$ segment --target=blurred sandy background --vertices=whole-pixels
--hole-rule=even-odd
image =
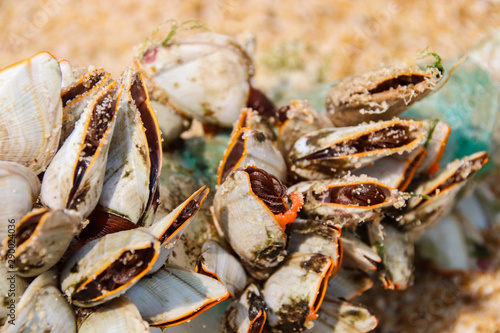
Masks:
[[[257,68],[256,85],[268,91],[279,85],[287,84],[294,89],[307,89],[319,83],[376,68],[385,63],[412,58],[416,52],[428,47],[442,55],[445,59],[459,56],[493,30],[500,28],[500,1],[432,0],[392,1],[296,0],[284,1],[262,0],[217,0],[213,1],[191,0],[122,0],[118,1],[38,0],[21,1],[0,0],[0,69],[40,51],[46,50],[79,66],[101,65],[116,76],[132,61],[133,47],[142,42],[164,19],[173,18],[181,22],[195,17],[214,31],[235,36],[246,31],[255,34],[257,42],[255,57]],[[380,315],[386,307],[391,306],[379,325],[386,332],[500,332],[500,273],[451,277],[437,277],[431,272],[417,273],[416,286],[407,292],[394,292],[389,299],[374,300]]]
[[[284,70],[295,79],[288,79],[295,87],[303,88],[325,80],[329,81],[348,75],[376,68],[395,59],[404,60],[413,57],[416,52],[428,47],[446,58],[461,54],[488,32],[500,25],[500,1],[434,0],[392,1],[373,0],[369,1],[353,0],[292,0],[286,1],[264,0],[145,0],[141,1],[123,0],[118,1],[74,0],[29,0],[25,1],[1,0],[0,5],[0,67],[4,67],[42,50],[46,50],[79,66],[100,65],[117,76],[128,65],[133,54],[133,47],[143,41],[164,19],[173,18],[181,22],[195,17],[214,31],[234,35],[249,31],[255,34],[257,42],[255,57],[257,65],[256,84],[267,90],[283,81]]]

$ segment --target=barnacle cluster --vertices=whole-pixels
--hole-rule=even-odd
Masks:
[[[2,257],[1,273],[16,272],[16,296],[5,296],[2,317],[5,332],[17,332],[19,327],[55,332],[91,332],[96,331],[147,332],[150,327],[178,326],[218,304],[223,313],[215,329],[224,332],[293,332],[307,330],[315,332],[344,332],[349,326],[359,333],[375,329],[378,320],[366,307],[350,302],[380,280],[386,289],[404,289],[412,283],[414,241],[449,212],[461,187],[489,160],[486,152],[478,152],[439,168],[451,127],[439,120],[398,118],[409,106],[442,87],[444,70],[438,55],[428,54],[434,61],[387,68],[343,80],[331,88],[325,100],[326,111],[317,111],[304,100],[293,100],[277,109],[264,93],[253,86],[254,63],[248,51],[233,38],[215,33],[194,31],[200,27],[192,22],[174,26],[164,39],[144,42],[132,63],[116,82],[103,68],[76,68],[44,51],[0,71],[0,177]],[[17,316],[9,317],[9,303],[17,304]]]

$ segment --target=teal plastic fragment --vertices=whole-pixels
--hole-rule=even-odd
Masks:
[[[217,170],[220,162],[223,158],[225,149],[227,149],[230,137],[230,132],[228,131],[222,133],[216,134],[209,137],[196,137],[185,140],[184,147],[181,151],[181,162],[183,167],[193,172],[194,177],[201,178],[207,186],[214,190],[217,182]]]
[[[499,124],[495,124],[499,109],[499,90],[489,73],[473,60],[465,60],[453,73],[448,82],[438,91],[410,107],[402,116],[424,118],[439,119],[450,125],[452,129],[446,150],[440,164],[445,165],[457,158],[461,158],[478,151],[488,151],[490,155],[494,154],[493,133],[500,130]],[[488,163],[482,171],[483,173],[494,167],[493,163]]]

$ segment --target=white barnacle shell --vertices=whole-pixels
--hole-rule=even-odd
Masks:
[[[60,59],[59,62],[62,77],[61,84],[61,93],[65,91],[75,85],[79,80],[88,70],[84,67],[76,67],[72,66],[68,60],[64,59]],[[91,70],[89,67],[89,71]]]
[[[120,214],[134,223],[149,223],[149,221],[144,221],[157,190],[159,173],[161,168],[162,158],[160,131],[155,114],[150,105],[147,91],[141,73],[132,67],[125,71],[122,77],[122,94],[118,105],[115,127],[109,149],[103,188],[99,201],[100,208]]]
[[[168,103],[175,108],[178,112],[203,121],[229,127],[238,118],[240,110],[247,105],[250,92],[250,80],[253,74],[253,64],[250,57],[237,41],[228,36],[207,32],[195,34],[180,38],[173,38],[168,44],[154,47],[146,51],[136,62],[139,67],[152,83],[151,89],[159,89],[168,97]]]
[[[183,132],[189,128],[192,120],[178,113],[172,106],[167,103],[162,103],[156,100],[151,99],[150,103],[156,115],[161,132],[161,136],[163,141],[164,146],[178,139],[182,132]]]
[[[411,151],[400,154],[394,154],[380,159],[373,164],[354,170],[352,174],[355,175],[367,175],[376,179],[383,184],[399,190],[400,191],[404,191],[410,183],[421,165],[427,156],[427,150],[422,146],[421,146]]]
[[[380,257],[374,249],[365,243],[356,236],[348,231],[344,231],[342,234],[342,243],[344,251],[343,253],[345,258],[343,267],[364,270],[362,271],[375,270],[377,267],[377,263],[380,263],[382,259]]]
[[[76,333],[76,318],[73,310],[57,287],[57,272],[51,270],[40,275],[30,283],[18,304],[16,304],[16,316],[15,320],[6,323],[1,332],[11,333],[28,331],[63,333]]]
[[[61,274],[61,287],[73,304],[83,307],[89,307],[101,304],[124,293],[136,283],[152,268],[159,255],[160,244],[155,237],[142,228],[138,228],[109,234],[86,244],[79,249],[75,253],[68,261]]]
[[[233,170],[239,167],[244,167],[248,165],[253,165],[266,171],[274,175],[281,181],[285,181],[286,177],[286,162],[278,149],[274,146],[272,141],[265,136],[262,132],[245,127],[241,128],[236,128],[232,133],[229,145],[219,166],[218,171],[218,185],[222,184],[225,180],[228,174]]]
[[[373,162],[383,157],[415,149],[424,138],[425,132],[422,128],[422,123],[408,120],[392,119],[394,120],[350,127],[323,129],[308,134],[297,140],[290,154],[290,159],[293,164],[292,169],[299,175],[309,179],[326,178],[331,175],[346,170],[356,169]]]
[[[302,136],[314,131],[324,128],[329,128],[334,127],[330,120],[326,116],[324,112],[319,112],[312,107],[307,101],[294,99],[290,103],[290,104],[283,107],[278,110],[278,117],[280,121],[278,139],[279,147],[284,156],[288,156],[295,142]]]
[[[101,306],[94,312],[89,315],[82,323],[78,331],[80,333],[93,333],[104,332],[111,333],[132,332],[143,333],[150,332],[148,323],[143,320],[136,306],[125,296],[120,296],[120,297],[109,302]]]
[[[403,200],[399,192],[395,189],[380,183],[377,179],[364,176],[346,176],[339,179],[306,181],[295,184],[288,189],[289,192],[296,191],[304,194],[304,203],[303,210],[306,215],[310,217],[325,217],[333,223],[343,226],[346,225],[356,225],[362,222],[368,221],[379,220],[383,217],[383,209],[393,206],[398,205],[400,200]]]
[[[425,229],[430,227],[442,217],[451,211],[452,205],[457,194],[471,176],[480,169],[488,160],[488,155],[484,152],[478,152],[473,154],[452,162],[447,165],[445,169],[430,179],[420,184],[414,191],[416,195],[409,199],[406,211],[400,223],[404,230],[411,232],[413,239],[421,236]]]
[[[73,238],[81,229],[81,217],[69,211],[59,210],[51,210],[47,208],[35,209],[22,218],[16,226],[15,233],[15,242],[16,248],[13,254],[15,258],[15,265],[18,276],[29,277],[36,276],[52,268],[61,258],[65,252]],[[9,238],[3,242],[2,255],[6,260],[8,258]]]
[[[411,283],[413,276],[414,244],[407,235],[389,224],[384,224],[383,227],[384,236],[378,245],[379,250],[378,251],[382,259],[378,274],[386,289],[397,290],[406,289]]]
[[[14,162],[0,161],[0,201],[2,204],[2,210],[0,210],[0,242],[3,242],[8,233],[9,229],[14,227],[24,215],[28,213],[32,208],[39,194],[41,185],[35,173],[30,169],[24,166]],[[10,228],[8,224],[13,224]]]
[[[190,221],[200,208],[209,192],[209,188],[203,186],[196,191],[187,199],[167,215],[154,223],[148,228],[149,232],[159,240],[161,244],[161,249],[159,257],[157,261],[148,274],[152,274],[162,267],[174,249],[174,247]]]
[[[0,308],[0,324],[4,325],[7,319],[11,319],[10,315],[10,310],[8,307],[11,303],[19,304],[21,297],[27,288],[29,284],[27,280],[21,277],[14,274],[8,270],[8,266],[4,264],[0,264],[0,293],[1,297],[0,299],[2,302]],[[11,261],[7,261],[8,264],[12,263]],[[15,292],[12,293],[13,288]]]
[[[276,137],[272,126],[269,118],[255,110],[249,107],[242,110],[238,121],[234,123],[233,128],[233,133],[243,128],[248,128],[260,132],[264,134],[267,140],[271,141],[275,141]]]
[[[363,271],[358,269],[345,268],[341,268],[329,282],[325,296],[327,296],[344,299],[349,301],[360,295],[372,287],[374,283],[370,275]]]
[[[427,152],[422,162],[419,166],[416,172],[418,174],[428,175],[434,173],[435,169],[444,153],[451,130],[450,126],[442,121],[436,119],[432,120],[423,118],[422,123],[428,134],[423,146]]]
[[[227,251],[217,242],[213,240],[208,240],[203,245],[196,269],[196,272],[204,274],[215,278],[221,282],[228,290],[232,296],[239,295],[247,285],[247,277],[243,266],[234,256]]]
[[[0,160],[16,162],[30,168],[36,174],[41,173],[47,166],[56,152],[58,147],[62,120],[62,105],[60,96],[61,72],[57,61],[50,53],[42,52],[10,66],[0,71]]]
[[[311,327],[310,322],[315,316],[321,305],[326,289],[327,284],[335,265],[334,260],[325,255],[314,253],[294,253],[287,257],[286,261],[273,273],[265,283],[262,294],[268,308],[268,324],[277,330],[285,332],[300,331],[307,327]]]
[[[220,185],[214,198],[215,215],[222,228],[229,243],[233,249],[247,266],[258,268],[263,270],[277,266],[285,258],[287,238],[283,229],[277,221],[276,217],[266,205],[253,191],[249,174],[244,169],[236,169],[228,175],[224,183]]]
[[[333,176],[344,173],[348,170],[356,169],[374,162],[382,157],[414,150],[424,140],[426,133],[421,122],[406,120],[401,120],[396,118],[392,120],[349,127],[323,129],[306,134],[296,141],[290,153],[289,157],[292,164],[291,170],[301,177],[308,179],[327,179]]]
[[[267,316],[265,303],[258,288],[255,284],[250,284],[239,297],[232,300],[231,303],[225,312],[221,322],[221,333],[231,333],[235,332],[240,333],[244,333],[261,332],[266,321]]]
[[[88,70],[90,71],[86,73],[72,72],[70,73],[74,75],[79,75],[67,86],[62,88],[61,95],[63,106],[63,118],[61,139],[60,141],[62,145],[64,142],[74,129],[75,124],[78,120],[90,101],[107,86],[113,82],[110,73],[108,73],[102,68]],[[64,65],[65,69],[63,79],[69,79],[67,65]],[[61,64],[62,67],[64,63]]]
[[[329,117],[336,126],[351,126],[370,121],[387,120],[399,115],[415,102],[422,99],[438,88],[438,84],[442,77],[440,69],[430,66],[422,70],[417,66],[384,68],[380,70],[346,78],[332,88],[326,98],[326,107]]]
[[[152,326],[166,327],[178,324],[187,321],[211,307],[227,299],[230,295],[226,288],[217,280],[206,276],[183,269],[171,267],[167,267],[161,269],[154,274],[146,277],[141,280],[125,294],[136,306],[139,310],[143,318]]]
[[[331,221],[326,219],[312,219],[308,220],[298,219],[291,225],[291,237],[289,249],[289,253],[317,253],[325,255],[334,260],[335,268],[334,274],[339,270],[342,262],[343,252],[343,248],[341,238],[341,232],[342,228]]]
[[[97,205],[102,189],[109,146],[115,123],[116,108],[119,98],[119,93],[117,83],[112,83],[94,97],[85,110],[72,133],[64,143],[45,172],[41,190],[41,200],[47,206],[53,209],[69,209],[77,211],[83,217],[88,216]]]

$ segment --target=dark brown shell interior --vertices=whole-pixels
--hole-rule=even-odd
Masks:
[[[326,203],[331,203],[349,206],[361,206],[365,207],[372,206],[383,203],[390,194],[390,189],[374,183],[359,183],[357,184],[329,187],[324,191],[318,192],[314,191],[313,195],[316,200]]]
[[[110,86],[105,92],[100,95],[93,107],[92,115],[88,126],[84,142],[82,143],[83,148],[74,173],[73,186],[68,197],[67,209],[75,209],[80,202],[80,198],[76,198],[75,195],[79,187],[84,175],[94,156],[105,133],[108,129],[111,121],[114,117],[116,113],[115,111],[118,100],[118,88],[116,84]]]
[[[244,131],[241,131],[235,140],[234,145],[230,149],[230,151],[226,158],[223,161],[221,176],[219,180],[219,184],[222,184],[229,174],[234,168],[243,155],[245,146]]]
[[[249,174],[252,191],[263,201],[273,214],[285,213],[288,209],[286,205],[286,187],[274,176],[261,169],[254,166],[245,168],[247,169],[243,170]]]
[[[161,243],[165,242],[170,236],[174,234],[177,229],[181,226],[190,218],[196,213],[200,206],[201,202],[195,198],[191,199],[181,211],[176,218],[167,229],[163,235],[159,239]]]
[[[16,229],[15,237],[15,241],[16,247],[18,247],[28,240],[31,236],[35,230],[44,214],[48,211],[45,210],[44,211],[39,213],[40,214],[35,214],[24,220],[20,222]]]
[[[263,116],[267,118],[276,118],[277,112],[275,107],[271,100],[260,90],[255,88],[251,87],[249,96],[247,106],[259,112]]]
[[[148,101],[148,96],[147,89],[139,73],[134,73],[133,82],[130,87],[130,93],[133,100],[140,113],[143,124],[146,130],[145,132],[150,154],[151,169],[149,187],[150,193],[146,207],[150,207],[153,202],[158,186],[159,175],[161,167],[162,151],[161,140],[155,114]]]
[[[126,284],[135,277],[145,270],[149,266],[156,253],[153,242],[150,247],[143,249],[136,249],[123,252],[119,258],[113,262],[102,272],[100,274],[85,285],[77,292],[72,297],[72,299],[83,302],[93,300],[111,292]],[[72,268],[73,271],[78,269],[77,264],[74,265],[77,266]]]
[[[415,139],[411,133],[408,125],[400,124],[395,124],[395,125],[376,130],[353,139],[347,139],[337,143],[325,149],[320,150],[299,159],[300,160],[313,160],[340,157],[364,152],[368,152],[383,149],[390,149],[404,146],[410,143]]]
[[[415,85],[419,83],[424,81],[427,77],[423,75],[414,73],[416,74],[402,75],[398,76],[385,80],[380,83],[374,88],[368,91],[371,94],[375,94],[390,90],[391,89],[396,89],[401,86]]]
[[[443,191],[452,186],[456,184],[464,181],[469,178],[485,164],[488,158],[486,154],[481,156],[477,159],[471,160],[461,166],[455,171],[453,175],[452,175],[439,185],[435,190],[436,195],[441,191]]]
[[[105,76],[105,72],[101,70],[99,71],[94,71],[88,74],[81,79],[78,84],[68,90],[61,95],[61,98],[63,106],[64,107],[72,100],[77,97],[84,94],[89,91],[93,89],[97,85],[98,85]]]

